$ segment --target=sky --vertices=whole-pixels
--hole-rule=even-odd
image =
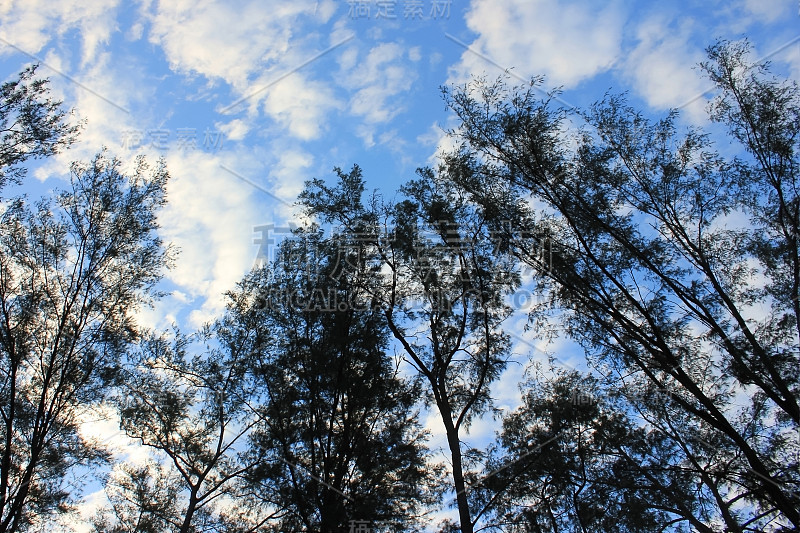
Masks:
[[[554,0],[191,0],[121,2],[117,0],[0,0],[0,78],[10,81],[28,64],[39,62],[39,75],[50,78],[53,93],[85,123],[79,142],[63,154],[37,164],[25,186],[33,196],[65,185],[70,161],[89,161],[102,146],[129,166],[140,153],[153,163],[163,155],[171,176],[167,205],[160,217],[163,238],[181,249],[175,268],[167,273],[164,286],[172,293],[140,316],[143,325],[164,329],[174,323],[189,331],[218,316],[224,307],[224,295],[249,269],[271,254],[284,229],[302,222],[292,204],[308,179],[333,180],[333,167],[361,166],[369,189],[378,189],[388,198],[423,165],[435,165],[437,152],[450,146],[444,132],[456,124],[442,101],[440,87],[466,84],[473,76],[505,77],[515,85],[542,74],[545,88],[561,87],[560,102],[566,106],[587,106],[608,92],[626,92],[631,103],[655,118],[679,107],[684,125],[705,125],[705,106],[714,93],[696,66],[716,39],[751,40],[754,59],[771,60],[775,73],[800,79],[800,0],[779,0],[558,2]],[[519,353],[557,352],[523,331],[524,315],[509,322]],[[496,390],[500,404],[511,408],[518,401],[521,367],[517,364]],[[489,421],[472,429],[475,440],[492,434]],[[562,364],[580,366],[580,354],[560,355]]]

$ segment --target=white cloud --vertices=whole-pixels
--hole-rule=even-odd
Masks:
[[[335,11],[335,3],[306,0],[274,5],[268,8],[261,2],[251,1],[234,5],[220,1],[160,3],[151,16],[152,28],[148,39],[162,47],[172,70],[185,75],[201,74],[213,83],[221,81],[230,86],[242,99],[220,107],[220,111],[236,113],[246,109],[250,121],[256,120],[260,109],[298,139],[306,140],[317,138],[323,130],[327,113],[339,106],[329,87],[311,79],[299,70],[313,68],[307,63],[334,43],[326,44],[323,37],[313,31],[304,31],[304,22],[325,22]]]
[[[136,72],[135,67],[114,61],[104,46],[117,29],[116,21],[118,0],[105,0],[93,2],[74,0],[51,2],[40,0],[18,2],[0,2],[0,36],[14,46],[0,45],[0,53],[21,55],[18,50],[37,56],[40,66],[36,76],[40,78],[49,78],[52,98],[68,102],[64,108],[73,108],[76,114],[68,119],[73,123],[82,119],[86,121],[78,142],[68,151],[44,161],[33,174],[42,180],[53,175],[65,177],[71,161],[91,159],[101,146],[106,145],[113,151],[123,129],[132,126],[134,118],[129,112],[130,103],[136,92],[136,86],[119,83],[119,68],[123,67],[128,75]],[[82,46],[80,62],[74,60],[69,48],[57,40],[73,30],[78,34]],[[42,53],[50,42],[53,46]]]
[[[423,429],[430,433],[430,438],[427,444],[428,448],[436,454],[442,454],[440,457],[450,460],[451,458],[447,440],[446,431],[440,414],[435,406],[421,414]],[[440,458],[435,456],[434,461]]]
[[[339,106],[329,87],[320,82],[313,81],[299,73],[294,73],[270,87],[263,102],[263,110],[298,139],[307,140],[318,138],[323,131],[324,117],[328,111]]]
[[[624,65],[624,74],[630,81],[635,91],[641,95],[650,106],[659,109],[682,107],[692,121],[701,122],[706,119],[705,107],[706,99],[701,95],[712,87],[709,81],[703,79],[698,70],[693,67],[706,58],[702,50],[690,44],[690,39],[693,29],[690,24],[677,25],[666,19],[655,17],[644,22],[638,27],[636,36],[638,43],[630,53]]]
[[[92,60],[100,45],[108,41],[112,32],[116,30],[115,18],[119,0],[99,0],[91,2],[80,0],[62,0],[55,2],[44,0],[24,0],[15,1],[0,2],[0,37],[30,54],[38,54],[47,43],[56,35],[61,36],[74,29],[78,29],[82,40],[82,63],[86,64]],[[18,52],[3,45],[0,49],[12,54]]]
[[[314,12],[317,17],[322,21],[326,21],[330,19],[336,11],[341,4],[335,0],[316,0],[314,7]]]
[[[216,0],[160,2],[150,17],[152,24],[149,39],[153,43],[161,46],[173,70],[185,74],[197,73],[212,80],[222,80],[246,95],[259,85],[250,81],[256,73],[262,80],[266,75],[274,78],[299,65],[305,57],[302,52],[313,51],[319,36],[311,32],[302,32],[304,19],[323,22],[333,14],[334,7],[331,2],[316,2],[312,0],[301,0],[267,6],[257,1],[230,3]]]
[[[775,22],[783,18],[791,16],[797,16],[799,7],[796,1],[778,0],[742,0],[742,5],[748,16],[763,22],[770,23]]]
[[[131,41],[136,41],[142,38],[144,31],[144,24],[141,22],[136,22],[130,27],[126,33],[126,38]]]
[[[362,116],[367,124],[386,123],[403,110],[403,106],[398,100],[398,95],[409,90],[417,76],[415,72],[407,62],[410,54],[412,59],[419,55],[419,51],[414,49],[409,50],[397,43],[381,43],[371,49],[362,59],[350,49],[339,63],[344,72],[344,86],[355,92],[350,101],[350,110],[354,115]]]
[[[142,446],[137,440],[129,438],[120,428],[120,420],[117,410],[110,405],[100,405],[91,409],[87,409],[82,415],[79,430],[81,438],[94,442],[106,447],[111,451],[116,460],[128,462],[135,464],[143,464],[150,456],[148,449]]]
[[[223,133],[226,139],[232,141],[239,141],[243,139],[251,129],[251,125],[247,124],[243,119],[235,119],[228,122],[216,122],[215,127],[222,133]]]
[[[107,52],[95,56],[94,62],[72,78],[80,79],[81,87],[43,68],[42,74],[51,78],[54,96],[73,103],[80,117],[86,119],[86,125],[79,138],[79,142],[68,151],[46,160],[34,173],[40,179],[56,176],[65,178],[70,161],[92,159],[101,146],[107,145],[110,156],[118,156],[123,162],[123,171],[129,170],[135,156],[142,152],[153,165],[162,151],[166,153],[167,168],[172,178],[168,186],[168,203],[160,215],[162,238],[182,249],[174,270],[166,272],[166,279],[176,285],[182,298],[169,297],[157,303],[156,310],[142,309],[137,317],[144,326],[163,328],[178,320],[188,307],[194,308],[189,326],[196,327],[216,316],[223,308],[224,292],[230,289],[253,264],[252,228],[258,221],[254,188],[219,167],[225,161],[230,168],[254,163],[252,153],[230,150],[211,152],[201,149],[202,132],[197,133],[198,146],[194,149],[179,149],[176,129],[164,130],[167,136],[165,150],[152,146],[153,139],[148,134],[160,123],[156,108],[144,104],[154,87],[141,83],[120,83],[120,80],[143,79],[135,65],[118,65]],[[215,125],[229,140],[238,140],[246,134],[248,125],[244,120],[237,119]],[[50,52],[47,63],[69,72],[69,67],[59,54]]]
[[[66,179],[70,163],[77,160],[90,161],[103,146],[108,147],[109,155],[131,162],[139,147],[130,144],[134,137],[144,141],[149,117],[135,105],[144,100],[148,88],[140,84],[118,83],[124,76],[109,52],[97,53],[92,64],[67,78],[50,69],[49,65],[61,72],[72,72],[69,61],[55,51],[50,51],[46,57],[46,61],[37,72],[38,77],[49,78],[53,98],[65,101],[64,107],[75,112],[68,119],[71,123],[84,122],[77,142],[64,152],[45,160],[34,172],[34,176],[41,180],[54,176]],[[129,64],[124,67],[128,75],[136,76],[139,72],[136,66]],[[149,158],[153,163],[157,156]]]
[[[468,50],[463,53],[459,64],[454,67],[450,82],[461,83],[471,75],[499,70],[498,65],[505,69],[512,68],[516,74],[525,78],[540,75],[547,75],[547,85],[571,87],[611,67],[620,53],[623,19],[616,2],[605,4],[565,3],[552,0],[474,0],[466,17],[467,26],[479,36],[468,46],[478,54]]]
[[[445,155],[453,152],[458,146],[458,140],[454,137],[447,134],[447,130],[456,128],[458,124],[454,116],[450,116],[446,124],[442,125],[437,122],[433,123],[426,132],[419,135],[416,140],[419,144],[433,148],[426,161],[426,165],[436,168],[440,162],[440,158]]]
[[[151,17],[150,41],[162,47],[173,70],[185,73],[195,72],[212,79],[218,78],[237,86],[244,86],[250,73],[268,63],[277,62],[289,47],[289,42],[292,32],[292,20],[301,13],[313,11],[314,3],[308,0],[281,4],[280,8],[268,10],[259,1],[233,4],[219,1],[207,1],[183,0],[158,3]]]
[[[195,309],[190,316],[191,326],[197,327],[217,316],[224,306],[224,292],[233,288],[253,263],[252,242],[253,226],[257,223],[256,190],[250,185],[224,169],[229,168],[235,171],[244,167],[247,157],[240,153],[228,153],[213,155],[198,151],[183,153],[172,151],[166,159],[172,177],[168,187],[168,203],[160,217],[164,238],[181,249],[175,268],[167,276],[186,293]]]
[[[356,46],[352,46],[342,52],[337,60],[340,68],[339,83],[350,93],[349,110],[351,114],[361,118],[361,123],[355,125],[355,132],[364,142],[366,147],[375,146],[375,137],[386,140],[386,136],[378,131],[379,126],[386,124],[406,109],[406,101],[402,99],[403,94],[410,91],[417,77],[413,63],[418,62],[422,56],[418,47],[408,48],[398,43],[380,43],[369,50],[365,55],[360,53]]]
[[[800,80],[800,46],[796,46],[787,50],[785,56],[784,54],[784,59],[788,65],[789,69],[789,78],[796,80]]]
[[[800,80],[800,41],[800,31],[794,32],[777,32],[769,38],[759,43],[753,43],[753,49],[749,59],[753,61],[768,61],[770,65],[770,72],[779,77],[787,77],[795,81]],[[794,16],[800,18],[800,12]]]
[[[311,179],[307,170],[313,163],[314,159],[312,155],[300,149],[289,149],[280,151],[277,164],[276,163],[269,174],[276,186],[274,193],[287,202],[291,203],[302,190],[305,181]]]

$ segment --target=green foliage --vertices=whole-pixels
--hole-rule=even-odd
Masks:
[[[30,208],[23,197],[12,200],[0,215],[0,440],[0,531],[21,531],[53,514],[67,511],[71,496],[64,484],[64,475],[74,467],[105,459],[104,449],[80,436],[78,428],[82,415],[103,400],[108,387],[117,376],[122,354],[139,337],[133,314],[156,295],[154,288],[170,258],[157,235],[156,211],[165,203],[164,190],[169,175],[161,162],[152,172],[141,159],[130,177],[120,173],[119,162],[100,154],[89,165],[73,164],[71,175],[71,188]]]
[[[253,382],[248,352],[240,349],[229,324],[223,321],[192,338],[176,332],[172,335],[150,336],[140,344],[141,349],[132,355],[122,375],[118,403],[122,427],[127,435],[156,451],[156,457],[165,463],[138,468],[132,466],[124,467],[108,488],[116,520],[104,515],[98,524],[127,530],[132,522],[158,524],[161,531],[187,532],[212,530],[231,531],[236,529],[231,521],[243,522],[236,514],[243,510],[250,511],[247,530],[256,530],[267,519],[249,505],[250,500],[242,489],[242,478],[264,458],[250,453],[245,444],[258,420],[251,407]],[[201,341],[205,344],[193,358],[188,354],[196,347],[192,341]],[[228,508],[217,506],[224,499],[230,500]]]
[[[319,229],[311,227],[282,242],[276,262],[248,276],[234,295],[230,313],[251,332],[247,345],[251,350],[261,399],[258,411],[262,423],[252,437],[252,454],[263,458],[258,468],[248,475],[254,493],[262,495],[265,505],[285,510],[275,528],[281,531],[340,531],[353,521],[381,522],[393,531],[416,529],[425,506],[435,501],[433,470],[428,470],[424,431],[419,428],[414,407],[419,396],[418,385],[404,378],[387,352],[388,334],[386,322],[380,310],[370,305],[375,273],[359,258],[358,251],[335,237],[324,239]]]
[[[722,92],[711,105],[712,118],[724,123],[752,157],[728,159],[716,152],[710,136],[694,128],[679,134],[674,113],[653,124],[618,97],[607,97],[581,116],[587,125],[577,140],[564,134],[567,112],[553,108],[551,99],[537,100],[533,87],[509,90],[500,82],[445,92],[462,124],[454,133],[463,142],[459,150],[447,158],[453,183],[476,203],[487,217],[512,223],[506,239],[509,253],[534,267],[540,263],[531,255],[532,235],[546,231],[553,243],[553,261],[543,273],[554,310],[569,334],[582,343],[604,375],[604,386],[623,395],[645,425],[657,428],[671,451],[657,467],[668,474],[661,487],[693,487],[691,506],[670,506],[669,519],[708,532],[721,522],[731,531],[800,529],[797,456],[800,419],[798,377],[800,258],[797,247],[798,199],[796,191],[798,86],[765,77],[764,67],[746,63],[747,46],[722,43],[708,51],[712,62],[703,67]],[[665,401],[647,403],[636,391],[645,388],[666,391]],[[645,475],[656,467],[643,465],[639,474]]]
[[[378,275],[368,289],[373,307],[381,311],[392,334],[403,350],[405,360],[415,369],[425,385],[424,394],[429,405],[435,406],[441,417],[446,433],[452,464],[452,489],[456,494],[461,531],[472,532],[476,522],[470,514],[464,479],[476,450],[462,450],[461,436],[475,417],[493,410],[489,387],[505,368],[509,338],[499,328],[510,312],[502,297],[519,283],[512,266],[496,255],[488,233],[492,230],[467,200],[431,169],[419,169],[419,179],[408,182],[401,190],[403,197],[396,204],[386,204],[374,195],[368,202],[349,194],[364,189],[358,166],[349,175],[338,171],[340,181],[333,189],[318,181],[310,182],[300,198],[308,214],[338,224],[340,242],[358,250],[359,255]]]
[[[34,78],[38,65],[32,65],[19,74],[18,79],[0,85],[0,190],[10,181],[19,183],[27,171],[21,165],[25,160],[50,156],[69,146],[76,138],[79,129],[79,125],[71,125],[65,122],[66,114],[61,108],[61,102],[55,101],[49,98],[49,80]]]

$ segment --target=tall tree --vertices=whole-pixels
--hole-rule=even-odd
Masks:
[[[571,371],[535,367],[535,374],[523,384],[523,405],[504,418],[498,445],[491,451],[484,475],[474,495],[494,518],[486,524],[500,531],[551,532],[555,531],[606,532],[658,532],[676,516],[689,521],[697,530],[703,530],[703,524],[694,519],[698,504],[693,497],[692,476],[675,475],[677,470],[665,469],[663,457],[674,457],[682,452],[662,433],[637,426],[636,419],[625,412],[628,407],[617,394],[608,394],[595,378]],[[648,401],[660,401],[659,395],[653,391],[642,392]]]
[[[118,397],[121,425],[127,435],[156,451],[156,458],[164,463],[141,468],[130,466],[121,470],[109,486],[109,492],[124,504],[112,501],[115,518],[100,521],[123,531],[138,531],[142,524],[153,524],[161,531],[187,533],[200,530],[235,531],[257,531],[272,517],[270,513],[260,513],[242,488],[242,478],[264,458],[248,452],[247,439],[258,419],[248,403],[254,401],[252,373],[246,342],[223,320],[191,337],[178,333],[149,337],[128,363],[123,373]],[[250,520],[243,520],[243,514],[249,514]]]
[[[582,115],[587,124],[579,138],[566,134],[567,111],[554,108],[552,98],[537,99],[533,86],[509,91],[501,82],[445,91],[447,100],[462,122],[454,133],[463,143],[448,159],[453,180],[490,218],[512,222],[502,240],[521,261],[538,266],[529,252],[543,234],[554,242],[553,264],[539,271],[552,288],[550,294],[569,331],[607,371],[608,385],[630,390],[641,384],[666,392],[663,402],[647,402],[630,393],[632,407],[671,441],[676,453],[665,465],[673,477],[690,475],[696,502],[692,515],[671,517],[710,532],[720,522],[730,531],[795,531],[800,529],[800,482],[798,458],[800,427],[799,316],[797,156],[800,98],[796,84],[769,78],[764,66],[747,63],[747,45],[722,43],[709,49],[710,61],[704,68],[721,92],[711,105],[712,118],[728,126],[730,134],[744,149],[738,158],[726,159],[715,152],[710,136],[694,128],[679,134],[674,113],[654,124],[618,98],[610,96]]]
[[[508,338],[498,329],[510,311],[502,298],[518,281],[513,269],[496,255],[488,235],[491,229],[477,211],[443,179],[429,169],[419,170],[420,179],[411,181],[402,189],[403,199],[395,204],[383,204],[374,196],[366,207],[362,202],[364,184],[359,167],[355,167],[349,174],[337,169],[339,183],[331,189],[318,179],[310,183],[300,197],[309,214],[339,225],[341,238],[366,258],[380,274],[380,283],[371,289],[373,305],[380,309],[392,334],[402,348],[406,359],[417,371],[423,382],[426,400],[437,409],[445,428],[452,469],[452,487],[458,509],[461,532],[471,533],[480,517],[471,512],[468,499],[467,474],[471,466],[466,460],[477,451],[464,448],[462,438],[474,418],[492,409],[489,387],[506,366]]]
[[[254,453],[265,458],[250,477],[254,492],[264,495],[266,505],[287,511],[275,528],[280,531],[311,531],[330,532],[379,527],[397,531],[417,530],[424,507],[436,500],[435,473],[427,463],[426,435],[417,422],[418,385],[402,376],[387,350],[389,335],[384,315],[371,304],[371,288],[376,284],[376,271],[351,247],[337,237],[324,238],[319,228],[299,229],[281,245],[275,261],[247,276],[233,302],[251,302],[230,309],[241,314],[233,321],[252,333],[249,337],[262,398],[259,412],[264,422],[252,440]]]
[[[64,485],[64,476],[71,468],[103,458],[103,449],[83,438],[78,430],[82,414],[104,398],[104,392],[118,371],[121,356],[139,334],[133,313],[156,296],[155,286],[171,255],[157,236],[157,211],[164,203],[168,175],[163,162],[150,171],[142,158],[131,176],[121,173],[120,163],[101,153],[88,165],[76,163],[72,165],[70,189],[30,207],[22,197],[10,202],[0,215],[0,441],[0,531],[21,531],[67,509],[71,496]]]
[[[50,156],[67,147],[75,140],[79,129],[78,124],[69,124],[66,120],[67,113],[61,108],[61,102],[53,100],[49,97],[49,81],[45,79],[35,79],[35,73],[38,65],[31,65],[18,75],[18,79],[0,85],[0,190],[10,181],[18,183],[25,176],[26,168],[20,164],[29,159]]]

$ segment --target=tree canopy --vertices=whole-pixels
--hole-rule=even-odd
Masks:
[[[92,520],[96,533],[146,531],[314,532],[429,531],[435,513],[452,508],[457,520],[439,519],[440,532],[510,531],[543,532],[796,532],[800,530],[800,200],[797,181],[800,134],[800,91],[796,83],[773,76],[767,63],[749,61],[749,44],[720,41],[700,68],[717,89],[708,107],[711,128],[684,125],[677,110],[655,119],[632,106],[624,95],[609,94],[585,110],[559,107],[556,91],[541,97],[542,78],[518,87],[481,78],[443,91],[458,124],[449,132],[455,148],[441,155],[437,168],[423,167],[392,196],[370,191],[360,166],[307,182],[296,204],[306,222],[276,246],[275,258],[249,271],[227,295],[225,312],[195,333],[148,331],[136,324],[136,311],[160,295],[158,283],[174,255],[159,236],[158,210],[166,204],[167,165],[138,160],[130,173],[103,150],[89,163],[73,163],[68,188],[34,203],[21,195],[2,199],[0,210],[0,531],[34,531],[75,513],[79,497],[64,482],[68,473],[99,466],[108,502]],[[25,177],[25,162],[69,147],[78,131],[30,68],[0,88],[0,187]],[[113,462],[109,449],[80,431],[88,411],[114,406],[123,431],[149,451],[146,462]],[[545,341],[553,330],[576,341],[588,365],[585,372],[546,364],[513,344],[520,324]],[[519,407],[499,410],[492,392],[515,355],[529,364]],[[499,427],[493,444],[471,443],[469,430],[493,417]],[[423,412],[441,424],[445,463],[432,450]],[[514,295],[521,288],[538,296],[531,309],[513,309]]]
[[[512,222],[504,239],[515,258],[532,265],[540,264],[530,257],[531,236],[544,230],[553,244],[553,262],[541,272],[550,301],[566,331],[584,346],[590,359],[602,370],[605,387],[625,397],[645,428],[668,439],[672,451],[657,467],[694,486],[692,506],[683,508],[679,489],[668,509],[674,520],[708,532],[721,522],[730,531],[800,528],[798,489],[798,315],[798,271],[797,123],[800,100],[797,85],[770,77],[765,65],[747,63],[747,44],[723,42],[709,49],[710,62],[701,66],[720,91],[710,105],[711,119],[727,127],[729,136],[740,143],[742,152],[732,157],[719,153],[710,135],[694,128],[679,132],[675,112],[654,123],[626,104],[623,97],[609,96],[578,116],[586,122],[577,139],[564,134],[568,111],[554,107],[552,98],[538,99],[533,87],[513,89],[480,81],[470,88],[446,91],[447,101],[461,120],[454,134],[463,144],[445,159],[456,184],[492,219]],[[646,391],[661,391],[661,401],[651,401]],[[534,210],[531,199],[543,207]]]
[[[156,211],[165,202],[164,189],[168,175],[162,163],[151,171],[142,159],[132,177],[119,172],[119,162],[100,154],[88,165],[74,164],[71,171],[71,188],[32,207],[22,197],[10,201],[0,217],[0,408],[2,415],[2,456],[0,460],[0,531],[18,531],[45,519],[49,514],[66,511],[71,497],[63,483],[68,469],[104,458],[105,450],[80,435],[78,427],[86,412],[104,401],[128,347],[140,338],[134,318],[135,310],[155,297],[154,288],[170,258],[157,235]]]

